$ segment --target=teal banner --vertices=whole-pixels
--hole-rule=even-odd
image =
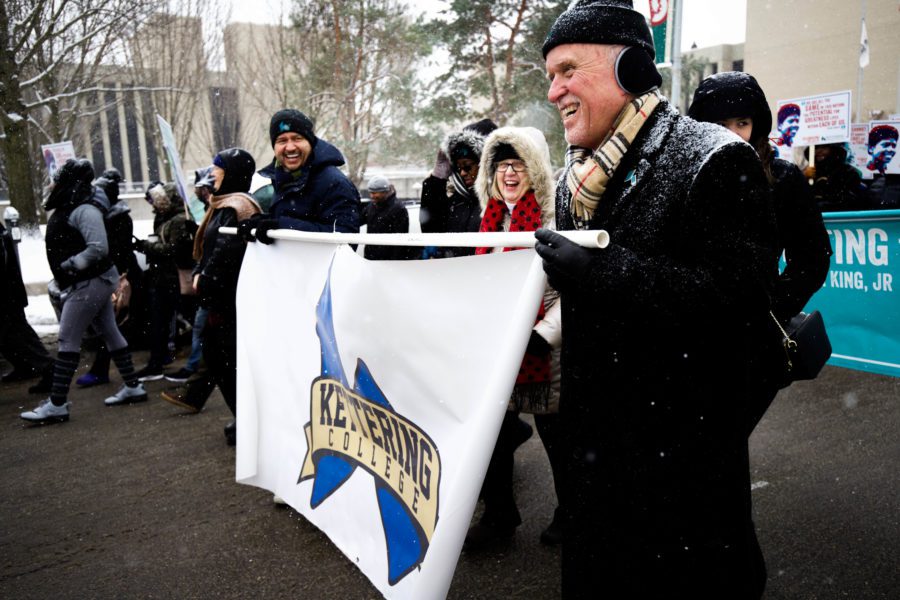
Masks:
[[[661,25],[655,25],[651,28],[654,45],[655,55],[656,53],[655,63],[659,65],[668,61],[667,44],[667,21],[663,21]]]
[[[900,269],[900,210],[824,213],[823,217],[834,251],[829,272],[823,287],[812,297],[805,310],[818,310],[822,313],[833,349],[829,364],[887,375],[900,377]]]

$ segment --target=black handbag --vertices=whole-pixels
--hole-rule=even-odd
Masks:
[[[832,347],[826,331],[823,319],[819,310],[808,314],[802,312],[793,317],[785,328],[770,310],[770,315],[775,322],[780,332],[781,338],[781,345],[784,351],[782,380],[785,386],[794,381],[815,379],[832,354]]]

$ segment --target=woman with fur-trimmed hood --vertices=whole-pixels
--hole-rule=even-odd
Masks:
[[[530,427],[517,417],[520,411],[533,413],[539,434],[547,451],[556,483],[559,464],[557,434],[560,371],[559,360],[561,340],[559,296],[548,286],[529,340],[507,413],[501,427],[482,490],[485,508],[481,520],[470,529],[466,539],[466,549],[473,550],[497,539],[510,537],[521,522],[513,494],[512,478],[515,449],[531,435]],[[532,127],[504,127],[493,132],[485,142],[475,186],[483,211],[480,232],[528,232],[543,227],[555,227],[555,183],[553,179],[548,146],[542,132]],[[557,509],[553,522],[540,536],[544,544],[556,544],[562,541]],[[516,248],[477,248],[476,254],[516,250]]]

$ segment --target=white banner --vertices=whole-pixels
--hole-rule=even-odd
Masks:
[[[387,598],[444,598],[447,594],[497,434],[546,284],[540,260],[533,249],[432,261],[365,261],[347,246],[284,240],[270,246],[249,243],[238,286],[238,408],[236,480],[272,491],[321,529]]]

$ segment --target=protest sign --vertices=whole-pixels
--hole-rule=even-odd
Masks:
[[[777,101],[776,132],[775,138],[777,145],[791,147],[795,145],[805,146],[850,141],[850,120],[851,95],[850,91],[832,93]]]
[[[51,179],[54,177],[56,170],[64,164],[68,160],[76,157],[72,141],[65,141],[55,144],[41,145],[41,151]]]

